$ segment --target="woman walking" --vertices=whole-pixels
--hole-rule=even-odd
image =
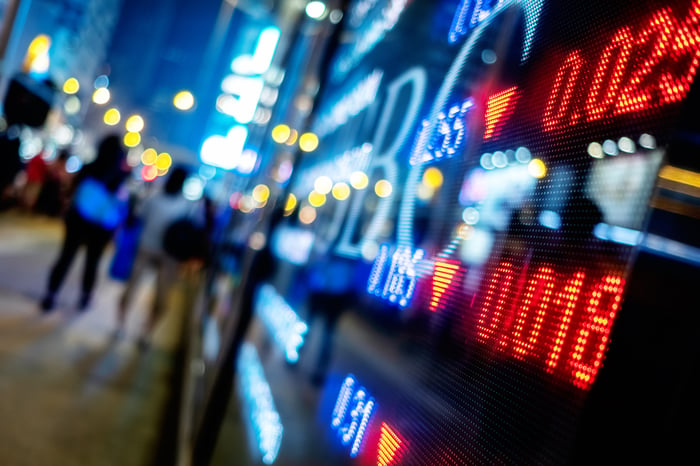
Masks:
[[[96,280],[99,263],[105,249],[124,216],[126,205],[125,193],[120,191],[131,170],[126,162],[126,152],[118,135],[108,135],[102,139],[98,147],[96,159],[84,167],[76,177],[71,203],[65,216],[65,232],[61,249],[58,257],[51,269],[45,294],[41,302],[41,307],[44,312],[50,312],[55,306],[55,300],[78,250],[84,245],[86,251],[78,310],[85,310],[89,305]]]

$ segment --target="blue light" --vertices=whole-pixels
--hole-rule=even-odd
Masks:
[[[283,433],[283,427],[281,423],[279,414],[276,409],[269,385],[265,377],[263,369],[254,346],[245,342],[241,347],[238,364],[240,376],[240,393],[243,405],[249,414],[252,430],[264,463],[272,464],[278,455]]]
[[[421,164],[445,158],[451,158],[456,154],[460,153],[465,142],[465,119],[467,112],[474,108],[474,102],[472,98],[467,98],[459,104],[451,107],[445,112],[439,112],[433,125],[429,120],[422,121],[422,128],[421,132],[432,131],[427,137],[427,143],[425,148],[425,152],[412,154],[410,162],[412,165]]]
[[[272,285],[265,283],[257,289],[255,303],[255,310],[278,346],[283,351],[288,362],[297,363],[299,356],[298,351],[304,343],[304,336],[308,330],[308,326],[299,317]]]
[[[369,277],[367,289],[368,293],[397,304],[401,307],[406,307],[410,302],[415,291],[417,279],[416,264],[424,258],[425,251],[421,249],[412,250],[412,248],[405,246],[398,246],[389,260],[390,246],[382,243]]]
[[[559,214],[551,210],[543,210],[539,215],[538,222],[543,226],[550,229],[557,230],[561,228],[561,218]]]
[[[455,43],[473,29],[495,13],[498,13],[507,7],[513,4],[520,4],[524,14],[525,20],[525,34],[523,40],[523,49],[521,61],[525,61],[529,56],[530,51],[541,13],[544,0],[513,0],[509,1],[497,0],[462,0],[456,10],[452,24],[448,33],[448,43]]]
[[[227,170],[232,170],[238,166],[248,134],[247,127],[240,125],[234,125],[228,132],[226,136],[218,135],[212,135],[204,140],[200,149],[200,160],[205,164],[221,168]]]
[[[594,228],[593,233],[597,238],[614,242],[620,244],[635,246],[639,245],[644,240],[644,233],[640,231],[623,227],[613,225],[609,225],[605,223],[599,223]]]
[[[350,446],[350,457],[356,457],[362,446],[362,441],[371,417],[377,404],[364,387],[358,387],[355,391],[356,381],[352,375],[348,375],[344,381],[340,389],[332,415],[331,428],[336,430],[341,442],[345,446]]]

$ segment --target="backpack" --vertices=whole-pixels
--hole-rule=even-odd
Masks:
[[[196,258],[204,258],[206,254],[207,243],[205,230],[193,220],[187,217],[183,217],[174,221],[168,226],[164,232],[162,241],[163,248],[166,253],[178,261],[184,261]]]

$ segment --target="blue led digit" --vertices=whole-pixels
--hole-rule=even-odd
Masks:
[[[424,257],[424,250],[420,249],[413,251],[409,247],[399,246],[393,255],[391,266],[383,292],[382,297],[393,303],[397,303],[402,307],[406,307],[412,298],[416,285],[416,263]]]
[[[353,392],[353,388],[355,381],[352,376],[347,376],[342,386],[335,405],[332,416],[332,426],[334,429],[339,427],[345,416],[345,414]]]
[[[423,163],[434,160],[439,160],[445,157],[449,158],[459,153],[461,150],[465,141],[465,120],[467,112],[475,106],[472,98],[467,98],[459,104],[451,107],[446,112],[441,112],[437,115],[433,133],[429,137],[426,149],[427,154],[423,154],[418,161],[414,157],[413,164],[419,161]],[[422,132],[429,126],[428,122],[423,122]]]
[[[376,257],[371,271],[369,276],[367,289],[368,293],[376,296],[380,296],[382,291],[382,286],[384,282],[386,274],[385,275],[387,260],[388,262],[390,247],[386,242],[380,245],[379,251]]]
[[[346,446],[350,446],[350,457],[356,457],[362,446],[362,441],[371,417],[377,404],[364,387],[359,387],[355,391],[356,380],[350,375],[346,377],[341,387],[333,412],[331,426],[335,431],[336,429],[342,445]]]
[[[385,299],[402,307],[406,307],[410,302],[415,291],[417,279],[416,264],[424,258],[425,251],[421,249],[414,250],[408,246],[398,246],[391,256],[391,261],[389,261],[390,247],[383,243],[376,258],[368,282],[367,291],[371,294]]]

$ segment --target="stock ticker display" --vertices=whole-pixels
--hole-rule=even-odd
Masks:
[[[618,446],[610,458],[644,457],[645,442],[668,441],[669,419],[650,406],[678,404],[678,399],[655,400],[648,386],[669,381],[640,362],[625,371],[624,388],[616,387],[614,342],[625,341],[621,354],[648,355],[644,341],[622,338],[625,320],[633,327],[636,310],[627,300],[641,250],[671,244],[689,246],[667,229],[653,235],[648,231],[659,180],[680,173],[697,178],[698,154],[677,140],[692,130],[694,85],[700,60],[700,1],[629,1],[467,0],[459,1],[364,0],[352,2],[343,21],[344,37],[329,59],[311,129],[320,137],[318,150],[303,157],[288,189],[300,203],[275,234],[276,255],[294,271],[285,278],[283,272],[259,290],[256,311],[292,365],[312,371],[320,345],[312,345],[314,307],[338,307],[338,301],[313,300],[313,296],[342,296],[343,313],[334,317],[321,401],[312,407],[314,428],[324,434],[309,441],[326,445],[331,458],[317,458],[313,464],[412,465],[471,464],[563,464],[607,459],[603,449]],[[304,435],[285,426],[285,401],[266,391],[257,436],[265,463],[285,459],[284,435]],[[250,377],[265,377],[252,345],[244,352]],[[623,407],[613,401],[629,396],[638,405]],[[669,309],[657,309],[660,329]],[[318,268],[327,283],[314,285]]]

